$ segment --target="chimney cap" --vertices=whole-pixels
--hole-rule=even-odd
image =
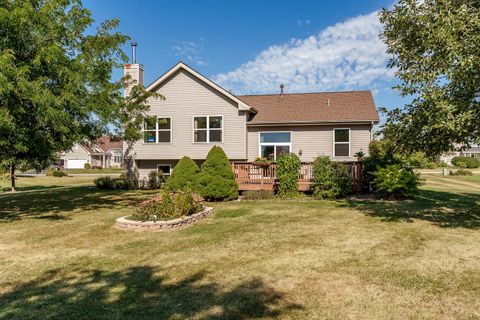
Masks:
[[[284,86],[285,86],[282,82],[280,85],[280,94],[283,95],[284,93]]]
[[[132,64],[136,64],[136,51],[137,43],[133,41],[132,43],[131,41],[132,53]]]

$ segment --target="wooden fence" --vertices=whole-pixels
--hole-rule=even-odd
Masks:
[[[235,177],[241,191],[252,190],[273,190],[277,182],[276,175],[276,163],[264,164],[257,164],[250,162],[234,162],[232,165],[232,169],[235,174]],[[298,189],[301,191],[308,191],[313,180],[313,163],[309,162],[303,162],[298,173]],[[356,192],[360,192],[362,188],[361,166],[361,162],[357,161],[345,161],[344,163],[348,166],[350,174],[352,177],[352,184],[353,188]]]

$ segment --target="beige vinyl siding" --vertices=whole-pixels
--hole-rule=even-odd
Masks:
[[[342,160],[354,160],[354,154],[361,149],[368,154],[368,146],[371,138],[371,125],[347,125],[329,126],[318,125],[314,126],[265,126],[261,127],[251,126],[248,127],[248,161],[252,161],[259,156],[259,132],[286,131],[291,132],[292,153],[298,154],[302,162],[309,162],[314,160],[317,156],[326,155],[333,158],[333,128],[350,128],[350,150],[351,158],[336,158]],[[302,150],[302,154],[300,156],[300,150]]]
[[[75,145],[74,145],[72,149],[65,153],[65,159],[68,160],[68,159],[75,160],[88,160],[88,153],[84,148],[77,144]]]
[[[165,96],[166,100],[149,100],[150,108],[149,115],[172,117],[172,138],[171,143],[145,143],[141,140],[134,144],[133,151],[134,158],[139,160],[158,159],[179,159],[184,156],[188,156],[193,159],[203,160],[212,146],[217,145],[222,147],[230,159],[246,159],[246,112],[238,110],[236,103],[214,90],[185,71],[181,70],[175,74],[158,88],[157,92]],[[193,143],[193,116],[213,116],[215,115],[223,115],[223,142],[207,143]]]

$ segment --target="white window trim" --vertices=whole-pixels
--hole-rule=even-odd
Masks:
[[[351,156],[351,129],[349,128],[334,128],[332,132],[332,137],[333,143],[332,150],[333,158],[350,158]],[[347,142],[335,142],[335,134],[336,130],[348,130],[349,137],[349,141]],[[336,156],[335,151],[335,145],[337,144],[348,144],[348,156]]]
[[[162,166],[167,166],[171,169],[169,169],[169,173],[168,174],[161,172],[166,176],[167,176],[171,175],[172,169],[171,164],[157,164],[157,171],[159,171],[159,167]]]
[[[155,129],[147,130],[145,130],[145,118],[143,122],[142,129],[143,143],[146,144],[171,144],[173,140],[173,124],[172,117],[170,116],[149,116],[152,117],[156,117],[156,124]],[[159,129],[159,118],[166,118],[170,119],[170,129]],[[166,132],[166,131],[170,131],[170,141],[168,142],[159,142],[159,131]],[[146,142],[145,140],[144,131],[151,132],[155,131],[155,142]]]
[[[192,116],[192,143],[195,144],[222,144],[224,141],[224,116],[222,115],[196,115]],[[203,117],[207,118],[206,123],[207,127],[206,128],[196,129],[195,126],[195,121],[194,123],[196,117]],[[196,142],[195,139],[195,130],[206,130],[206,141],[204,142],[200,142],[202,141]],[[221,117],[221,127],[219,128],[214,128],[210,129],[210,125],[209,120],[210,117]],[[214,141],[210,142],[210,130],[221,130],[221,141]]]
[[[288,146],[289,148],[289,153],[293,152],[292,151],[292,145],[293,135],[292,131],[259,131],[258,134],[258,146],[259,144],[258,151],[258,157],[261,157],[261,147],[264,146],[274,146],[274,161],[276,161],[276,147],[279,146]],[[290,143],[280,142],[274,142],[276,143],[268,142],[261,142],[261,134],[263,133],[289,133],[290,135]]]

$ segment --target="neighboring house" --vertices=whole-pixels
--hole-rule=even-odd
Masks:
[[[123,140],[116,140],[112,141],[109,136],[103,136],[94,143],[76,143],[73,148],[67,152],[63,152],[60,158],[61,164],[66,169],[71,169],[84,168],[85,164],[89,164],[93,167],[100,167],[104,168],[111,167],[121,167],[123,164]]]
[[[472,157],[480,160],[480,145],[473,145],[469,148],[461,151],[454,151],[443,154],[440,158],[440,160],[450,165],[452,164],[451,161],[454,157],[458,156],[467,157]]]
[[[292,152],[298,155],[302,162],[311,162],[319,155],[326,155],[336,160],[355,160],[354,154],[361,150],[367,154],[372,135],[372,128],[379,120],[375,105],[370,91],[361,91],[283,94],[283,85],[279,94],[253,95],[234,95],[181,62],[145,88],[149,91],[157,92],[165,96],[165,100],[151,98],[149,102],[150,108],[149,117],[145,119],[143,131],[144,139],[129,145],[124,145],[126,163],[128,168],[134,170],[142,179],[152,170],[159,169],[168,175],[181,157],[188,156],[200,164],[205,158],[212,146],[217,145],[222,147],[231,161],[253,161],[260,156],[275,160],[283,153]],[[143,83],[143,66],[139,64],[127,64],[124,69],[125,75],[130,75],[134,83]],[[131,86],[127,85],[125,95],[129,93]]]

